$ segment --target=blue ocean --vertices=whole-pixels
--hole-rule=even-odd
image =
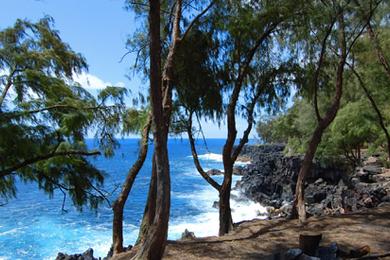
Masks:
[[[111,232],[112,210],[107,204],[103,204],[97,211],[92,211],[87,208],[80,212],[73,207],[70,198],[66,200],[65,206],[66,212],[61,211],[63,196],[61,192],[56,192],[52,198],[40,191],[35,183],[17,183],[17,198],[11,200],[5,205],[0,207],[0,260],[11,259],[55,259],[58,252],[62,252],[71,254],[84,252],[87,248],[93,248],[95,257],[105,257],[111,245]],[[213,203],[218,200],[218,194],[197,172],[193,163],[189,144],[187,139],[169,139],[169,150],[172,192],[171,213],[169,228],[169,239],[178,239],[186,228],[197,236],[218,235],[218,210],[212,207]],[[143,169],[138,176],[130,195],[125,209],[124,238],[125,245],[133,244],[136,240],[148,190],[151,171],[151,146]],[[137,157],[138,147],[138,139],[121,139],[119,147],[112,158],[97,157],[91,160],[96,166],[107,174],[104,187],[108,191],[112,191],[122,183],[130,167]],[[197,144],[199,157],[205,169],[223,169],[221,152],[225,139],[207,139],[206,142],[199,140]],[[235,222],[259,217],[259,213],[264,213],[265,209],[260,205],[248,200],[235,200],[238,191],[233,191],[232,201],[233,217]],[[93,140],[89,140],[91,147],[95,145]],[[112,195],[112,201],[116,196],[119,190]],[[234,181],[240,180],[240,176],[235,176]],[[220,182],[223,177],[214,177]]]

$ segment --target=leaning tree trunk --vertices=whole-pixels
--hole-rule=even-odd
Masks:
[[[151,117],[149,116],[146,124],[143,130],[142,135],[141,143],[138,157],[136,161],[130,169],[122,188],[122,190],[116,201],[113,204],[113,214],[114,212],[113,221],[113,255],[123,252],[123,215],[124,207],[135,180],[138,174],[144,163],[145,159],[147,155],[148,147],[148,139],[149,133],[151,126]]]
[[[318,145],[320,144],[323,133],[332,122],[336,116],[339,108],[342,94],[343,78],[344,66],[345,66],[347,54],[344,27],[344,22],[343,13],[341,12],[338,16],[338,39],[341,52],[338,63],[336,75],[336,92],[332,103],[323,118],[317,115],[318,124],[311,137],[308,148],[305,154],[298,176],[295,194],[295,198],[293,208],[293,213],[297,214],[301,223],[306,222],[306,212],[304,196],[304,187],[306,178],[309,174],[311,169],[313,159],[315,155]],[[325,44],[323,44],[324,49]]]
[[[306,152],[299,172],[297,181],[296,185],[295,198],[295,207],[296,213],[299,217],[299,219],[302,223],[306,221],[306,212],[304,196],[304,190],[305,180],[307,176],[310,172],[312,166],[312,162],[315,155],[316,150],[321,141],[322,136],[325,129],[319,125],[315,130],[310,140],[308,148]]]
[[[248,114],[248,125],[238,146],[235,150],[234,145],[237,135],[236,122],[235,118],[236,108],[240,93],[244,83],[244,79],[248,74],[250,64],[261,45],[273,31],[277,25],[276,23],[265,31],[259,38],[254,46],[250,49],[241,69],[238,76],[230,98],[227,110],[227,138],[223,148],[224,179],[219,192],[219,217],[220,221],[219,230],[219,236],[224,235],[230,232],[233,228],[233,222],[231,213],[230,202],[231,187],[232,183],[233,166],[242,148],[248,140],[248,137],[252,127],[253,121],[253,116],[254,108],[261,92],[256,94],[253,100],[249,105]]]
[[[149,228],[153,221],[155,215],[156,203],[156,194],[157,190],[156,188],[157,178],[156,167],[154,157],[155,157],[153,154],[152,165],[152,171],[148,195],[142,221],[141,224],[137,241],[136,241],[135,245],[139,245],[140,244],[144,241]]]

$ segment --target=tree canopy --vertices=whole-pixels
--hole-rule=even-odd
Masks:
[[[74,75],[87,70],[86,59],[80,54],[75,52],[61,40],[59,34],[53,27],[53,19],[48,16],[35,23],[25,20],[17,20],[14,26],[0,32],[0,67],[1,75],[0,88],[1,92],[0,109],[0,195],[6,199],[16,195],[15,181],[19,180],[38,183],[39,188],[52,195],[55,189],[59,189],[69,194],[76,206],[80,208],[87,202],[94,208],[104,199],[97,190],[103,184],[104,174],[91,164],[87,157],[101,154],[110,155],[115,147],[114,135],[121,118],[123,99],[127,89],[116,87],[108,87],[100,92],[98,97],[94,97],[73,80]],[[100,148],[91,150],[85,139],[89,131],[96,132],[100,142]]]

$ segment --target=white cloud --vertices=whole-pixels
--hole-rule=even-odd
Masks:
[[[122,82],[118,82],[114,84],[110,82],[102,80],[102,79],[97,76],[87,73],[84,72],[80,74],[75,76],[74,75],[74,80],[79,83],[82,87],[88,90],[99,90],[104,88],[107,86],[114,86],[123,87],[126,85]]]

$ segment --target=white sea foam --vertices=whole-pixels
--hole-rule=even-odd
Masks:
[[[210,161],[219,162],[223,162],[223,158],[222,154],[211,153],[208,153],[204,154],[198,155],[198,158],[201,160]],[[245,166],[252,163],[250,162],[252,161],[241,161],[237,160],[235,163],[236,166]],[[192,158],[192,155],[186,157],[191,158]]]
[[[20,230],[24,229],[21,227],[19,228],[15,228],[2,232],[0,232],[0,236],[8,235],[12,234],[16,234],[20,232]]]
[[[194,189],[194,193],[175,193],[176,197],[188,199],[189,204],[196,209],[200,210],[200,214],[188,217],[188,216],[172,219],[169,228],[169,239],[179,239],[186,228],[187,229],[192,232],[194,232],[197,237],[212,236],[218,235],[219,221],[219,214],[218,209],[212,207],[213,203],[218,200],[218,193],[211,186],[207,186],[200,189]],[[255,218],[260,219],[266,219],[266,209],[258,203],[245,198],[238,190],[233,190],[232,193],[231,204],[233,221],[238,222],[246,220],[250,220]],[[233,186],[234,188],[235,184],[242,177],[234,176]]]
[[[251,164],[251,161],[236,161],[234,165],[237,166],[245,166]]]
[[[222,154],[210,153],[205,153],[207,154],[202,154],[197,157],[202,160],[207,160],[212,161],[221,162],[223,161],[222,156]],[[192,157],[191,155],[190,157]]]

